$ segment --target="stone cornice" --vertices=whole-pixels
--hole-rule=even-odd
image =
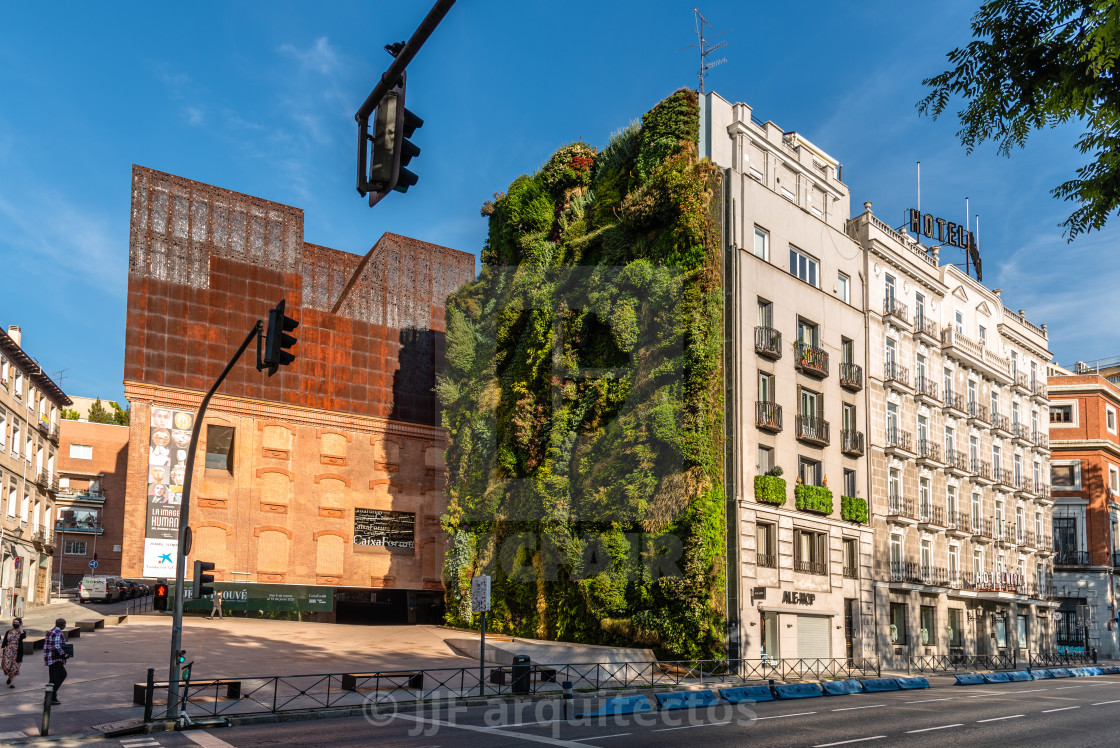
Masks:
[[[321,429],[330,429],[428,441],[441,445],[446,444],[446,433],[442,428],[340,412],[328,411],[281,403],[216,394],[211,401],[207,414],[218,413],[262,420],[277,420],[292,424],[312,426]],[[124,381],[125,398],[130,402],[138,402],[195,411],[204,396],[201,392],[141,383],[132,381]]]
[[[1047,383],[1048,392],[1055,392],[1067,394],[1090,394],[1095,393],[1106,397],[1116,404],[1120,406],[1120,393],[1114,386],[1096,383],[1087,383],[1053,384],[1049,383],[1061,379],[1057,377],[1050,377]]]
[[[1093,451],[1100,450],[1110,452],[1120,458],[1120,444],[1103,439],[1071,440],[1056,440],[1052,438],[1050,442],[1052,460],[1060,456],[1063,451]]]

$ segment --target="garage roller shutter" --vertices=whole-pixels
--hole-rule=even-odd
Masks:
[[[803,616],[798,616],[797,628],[798,648],[798,657],[802,659],[831,659],[830,634],[830,618],[822,616]]]

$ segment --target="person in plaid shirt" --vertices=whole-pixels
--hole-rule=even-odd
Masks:
[[[49,670],[49,682],[54,686],[54,692],[52,704],[57,705],[61,703],[57,697],[58,691],[67,676],[65,665],[67,655],[61,646],[67,641],[63,630],[67,624],[64,618],[56,619],[55,627],[46,633],[43,647],[45,663]]]

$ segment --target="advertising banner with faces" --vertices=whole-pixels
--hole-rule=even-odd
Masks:
[[[186,474],[187,454],[193,427],[194,413],[157,406],[152,406],[151,413],[147,490],[147,513],[144,570],[145,576],[166,576],[174,573],[177,547],[179,513]]]

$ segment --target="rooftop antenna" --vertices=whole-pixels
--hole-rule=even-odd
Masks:
[[[731,31],[724,31],[709,38],[705,36],[705,27],[709,30],[713,28],[702,14],[698,8],[694,8],[694,32],[698,39],[697,43],[689,45],[678,51],[695,47],[699,48],[700,58],[700,65],[698,74],[699,84],[699,94],[705,94],[705,75],[708,70],[727,61],[725,57],[709,62],[707,58],[713,52],[727,45],[727,40],[714,45],[710,43],[710,38],[716,38]]]
[[[68,367],[58,371],[53,372],[54,376],[59,388],[62,389],[62,382],[66,377],[63,376],[65,371],[67,371],[69,367]]]

